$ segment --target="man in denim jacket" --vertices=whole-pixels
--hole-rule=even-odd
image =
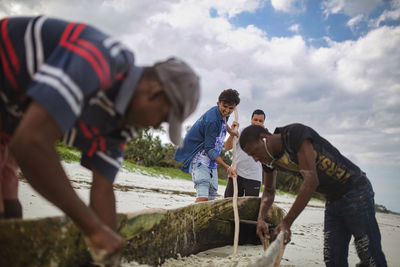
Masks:
[[[218,188],[218,183],[217,164],[221,164],[227,170],[230,177],[236,174],[236,170],[233,170],[229,165],[225,163],[219,155],[222,149],[227,130],[231,134],[238,134],[231,130],[227,124],[229,116],[240,102],[239,94],[236,90],[230,89],[226,89],[220,95],[217,104],[202,115],[191,128],[185,137],[183,144],[177,151],[174,158],[176,161],[183,162],[182,170],[191,174],[197,193],[196,202],[211,200],[215,199]]]

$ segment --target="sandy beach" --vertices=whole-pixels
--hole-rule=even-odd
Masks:
[[[173,209],[194,203],[195,193],[192,182],[168,177],[155,177],[137,172],[132,172],[122,169],[118,175],[115,183],[116,187],[117,211],[121,213],[129,213],[151,208]],[[292,226],[292,242],[287,245],[280,266],[324,266],[323,259],[323,227],[324,203],[319,201],[310,201],[309,204]],[[263,251],[261,246],[247,245],[238,247],[237,257],[233,257],[233,246],[227,246],[206,251],[187,257],[168,260],[161,266],[247,266],[257,260],[262,255]],[[390,214],[376,213],[382,236],[382,245],[389,266],[400,266],[400,256],[398,252],[400,245],[400,216]],[[25,182],[20,182],[19,196],[23,206],[24,218],[36,218],[62,215],[61,211],[45,200]],[[91,176],[91,172],[82,167],[77,163],[63,163],[64,167],[67,172],[76,191],[83,200],[88,204]],[[288,195],[276,195],[276,204],[287,211],[295,198]],[[355,266],[358,260],[352,240],[348,260],[350,266]],[[132,262],[122,262],[123,267],[140,265]],[[218,198],[222,198],[225,187],[220,185]]]

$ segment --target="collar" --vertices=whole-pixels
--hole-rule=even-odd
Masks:
[[[115,104],[115,108],[118,113],[122,115],[124,114],[129,103],[136,88],[136,86],[141,76],[143,71],[143,67],[139,67],[132,65],[132,66],[129,71],[125,80],[124,80],[122,85],[116,98]]]

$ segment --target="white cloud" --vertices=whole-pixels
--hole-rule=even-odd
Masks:
[[[373,23],[377,28],[383,22],[393,20],[398,20],[400,17],[400,0],[392,0],[391,3],[392,10],[384,10],[382,14],[374,21],[372,21],[372,25]]]
[[[200,105],[194,114],[184,123],[191,125],[208,108],[214,105],[220,92],[227,88],[234,88],[240,91],[239,119],[240,125],[247,125],[252,111],[257,108],[264,109],[268,118],[266,125],[270,130],[292,122],[302,122],[313,127],[336,146],[347,156],[363,167],[378,162],[399,169],[400,139],[398,135],[400,120],[400,46],[400,27],[380,27],[368,32],[360,39],[353,41],[335,42],[327,38],[328,47],[310,47],[301,35],[277,38],[254,26],[236,27],[230,23],[229,18],[243,12],[255,11],[256,7],[262,5],[263,1],[233,1],[229,7],[223,6],[224,0],[188,1],[171,0],[167,1],[148,0],[144,1],[113,0],[92,2],[75,0],[53,1],[38,1],[29,6],[22,1],[12,1],[18,8],[13,7],[7,2],[0,2],[1,11],[7,15],[44,13],[88,22],[105,30],[132,48],[139,64],[146,65],[173,55],[183,58],[201,75],[202,91]],[[356,14],[361,14],[362,9],[353,7],[351,13],[346,1],[330,1],[329,13],[350,12],[354,18],[348,22],[348,26],[356,26],[359,19]],[[370,9],[381,1],[364,1]],[[213,7],[220,16],[210,17],[210,11]]]
[[[298,33],[300,29],[300,25],[298,24],[294,24],[290,26],[289,29],[289,30],[293,32]]]
[[[326,16],[333,14],[343,13],[347,15],[352,17],[361,14],[367,14],[373,10],[380,5],[382,5],[384,1],[382,0],[324,0],[321,5],[323,12]]]
[[[363,21],[364,15],[362,14],[360,14],[352,18],[347,22],[347,26],[351,28],[350,29],[354,32],[358,31],[357,30],[357,27],[360,22]]]
[[[271,0],[271,4],[275,10],[288,13],[299,13],[304,12],[306,7],[305,4],[304,0]]]

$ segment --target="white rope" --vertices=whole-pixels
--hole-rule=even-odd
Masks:
[[[233,185],[234,191],[232,202],[233,200],[233,207],[235,223],[234,242],[234,250],[233,255],[236,256],[237,254],[237,250],[239,238],[239,226],[240,226],[238,209],[237,200],[238,196],[238,192],[237,177],[232,177],[233,181]],[[233,146],[233,152],[232,167],[235,171],[236,167],[236,142],[237,138],[235,135],[233,138],[232,148]],[[237,122],[238,120],[238,113],[236,107],[234,110],[234,121]],[[236,130],[236,126],[235,128],[231,130]]]
[[[282,230],[278,235],[274,242],[272,242],[264,253],[261,258],[260,258],[255,262],[249,265],[249,267],[272,267],[279,266],[279,264],[283,255],[284,249],[284,244],[283,240],[284,238],[284,234]]]

